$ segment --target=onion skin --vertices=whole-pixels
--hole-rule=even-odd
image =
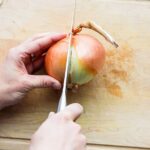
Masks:
[[[101,69],[104,63],[105,59],[105,50],[102,44],[95,38],[89,35],[81,34],[75,34],[77,35],[73,35],[72,40],[71,49],[72,47],[72,52],[70,77],[69,78],[71,83],[81,85],[86,83],[90,81]],[[45,67],[46,71],[48,74],[63,83],[67,55],[68,41],[68,37],[59,41],[51,47],[49,49],[46,55],[45,60]]]

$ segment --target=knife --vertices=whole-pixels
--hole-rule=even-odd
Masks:
[[[70,30],[69,35],[68,33],[69,37],[68,40],[69,42],[67,52],[67,56],[66,65],[64,77],[63,86],[61,95],[58,105],[57,112],[59,112],[63,110],[67,105],[67,98],[66,93],[67,95],[67,90],[68,76],[70,72],[71,60],[72,50],[71,46],[72,42],[72,38],[73,32],[72,33],[74,26],[75,21],[76,5],[76,0],[74,0],[74,7],[72,19]]]

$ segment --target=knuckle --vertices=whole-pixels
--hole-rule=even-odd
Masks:
[[[42,44],[41,43],[37,43],[37,48],[38,50],[42,49]]]
[[[19,56],[21,52],[21,48],[18,47],[20,46],[9,49],[7,57],[10,59],[11,59],[15,60],[19,58],[21,56]]]
[[[62,113],[62,118],[65,122],[66,121],[70,120],[70,114],[68,113]]]
[[[59,119],[60,120],[65,122],[70,120],[70,114],[66,112],[62,112],[57,115],[57,116]]]
[[[22,77],[21,80],[22,84],[24,85],[28,85],[28,81],[29,82],[26,77]]]
[[[49,85],[49,84],[48,80],[44,79],[43,78],[41,82],[43,87],[48,87]]]
[[[28,58],[29,54],[25,53],[27,52],[23,52],[19,54],[19,58],[21,58],[21,60],[26,60],[24,59]]]
[[[29,77],[23,76],[20,78],[20,82],[23,87],[26,91],[30,90],[31,84],[30,80],[27,78]]]
[[[86,144],[86,136],[82,134],[80,136],[80,141],[82,144]]]
[[[75,123],[74,127],[78,133],[79,132],[81,131],[81,126],[80,125]]]

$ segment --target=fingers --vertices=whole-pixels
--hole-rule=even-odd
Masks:
[[[81,134],[80,135],[78,138],[79,141],[78,142],[80,143],[78,148],[76,149],[86,150],[86,145],[87,141],[85,135]]]
[[[47,75],[27,75],[26,79],[27,77],[26,81],[30,89],[34,88],[38,88],[51,87],[55,89],[61,89],[61,85],[60,82],[53,78]]]
[[[30,62],[27,66],[28,73],[30,74],[36,71],[41,68],[44,62],[44,60],[45,56],[42,56],[38,58],[32,62],[31,60],[31,64]]]
[[[72,104],[71,104],[66,107],[61,113],[60,111],[61,116],[62,114],[64,118],[67,119],[75,121],[82,113],[83,112],[83,108],[80,104],[76,103]]]
[[[53,34],[49,33],[42,33],[44,34],[39,34],[39,35],[32,38],[23,43],[16,47],[11,49],[8,56],[12,59],[15,60],[21,60],[26,63],[27,65],[29,61],[30,62],[31,57],[34,58],[36,58],[42,55],[47,51],[50,46],[51,46],[56,42],[66,37],[66,34],[62,34],[54,33]]]
[[[65,34],[46,34],[44,37],[44,35],[40,38],[38,38],[36,39],[34,36],[33,40],[28,40],[31,42],[26,42],[23,44],[22,44],[21,48],[22,46],[22,51],[20,52],[24,52],[30,54],[43,53],[53,44],[58,41],[62,39],[67,35]],[[36,40],[34,40],[35,38]]]
[[[60,115],[58,116],[64,118],[66,120],[70,120],[74,121],[81,115],[83,111],[83,107],[79,104],[78,103],[75,103],[68,105],[64,110],[56,114]],[[54,112],[50,112],[50,113],[48,118],[54,115],[55,113]]]
[[[33,41],[44,37],[51,34],[52,36],[52,33],[50,32],[44,32],[46,33],[41,33],[37,34],[30,38],[25,41],[24,43],[32,42]]]

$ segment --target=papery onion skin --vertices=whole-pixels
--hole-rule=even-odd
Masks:
[[[72,48],[71,68],[70,77],[70,81],[72,84],[76,84],[81,85],[86,83],[90,81],[101,69],[104,63],[105,59],[105,50],[102,44],[95,38],[89,35],[83,34],[77,34],[72,37],[72,44],[71,48]],[[51,47],[49,49],[46,55],[45,60],[45,68],[48,74],[61,82],[63,82],[65,69],[66,63],[67,54],[68,42],[68,38],[65,38],[59,41]]]

